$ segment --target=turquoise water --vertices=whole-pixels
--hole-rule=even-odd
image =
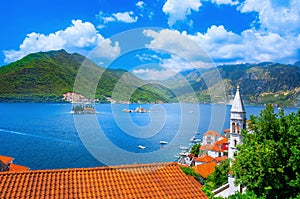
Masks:
[[[180,104],[142,105],[142,107],[151,110],[149,113],[126,113],[121,110],[125,108],[134,109],[141,105],[126,105],[96,104],[96,110],[100,113],[96,115],[70,115],[71,104],[17,103],[0,103],[0,154],[16,158],[13,162],[36,169],[70,168],[79,167],[90,167],[108,165],[176,161],[175,157],[180,151],[179,146],[188,146],[189,140],[197,131],[201,134],[197,135],[200,139],[204,132],[211,129],[221,132],[229,126],[229,116],[230,106],[225,105],[197,104]],[[263,107],[255,106],[246,106],[247,115],[252,114],[257,115]],[[165,145],[159,144],[162,140],[169,143]],[[287,113],[298,109],[287,109]],[[141,144],[145,149],[138,148]]]

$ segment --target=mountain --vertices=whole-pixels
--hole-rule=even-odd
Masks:
[[[63,50],[43,52],[30,54],[19,60],[0,68],[0,101],[5,102],[61,102],[63,93],[74,91],[87,97],[97,98],[102,102],[106,102],[111,99],[117,102],[148,103],[173,102],[179,101],[184,102],[217,103],[229,103],[232,99],[237,85],[240,85],[243,97],[246,104],[262,104],[271,103],[280,106],[299,106],[300,86],[300,72],[299,61],[292,65],[269,62],[254,64],[221,65],[216,68],[184,71],[176,75],[165,81],[155,82],[153,81],[149,82],[143,81],[127,71],[119,69],[106,69],[97,65],[85,57],[76,53],[70,54]],[[221,95],[225,90],[225,96]]]
[[[149,84],[131,74],[124,70],[105,69],[95,64],[90,60],[83,56],[76,53],[70,54],[63,50],[57,50],[59,51],[42,52],[30,54],[17,61],[0,68],[0,101],[17,102],[61,102],[63,93],[75,91],[87,97],[99,98],[101,102],[107,102],[107,99],[113,97],[118,101],[143,102],[171,102],[174,97],[170,91],[164,87],[153,84]],[[78,74],[79,70],[83,63],[87,68]],[[74,79],[81,80],[79,85]],[[131,96],[122,96],[124,93]]]
[[[200,72],[197,70],[191,71],[184,76],[190,83],[196,93],[197,97],[200,102],[205,102],[210,103],[212,102],[210,93],[215,92],[215,98],[213,102],[224,102],[224,97],[218,95],[220,88],[225,88],[225,101],[230,102],[232,99],[237,85],[240,85],[242,94],[247,104],[262,104],[271,103],[280,106],[299,106],[300,82],[300,67],[293,65],[288,65],[270,62],[264,62],[257,64],[247,64],[225,65],[219,66],[215,69],[210,69]],[[218,80],[213,76],[220,73],[220,79]],[[173,79],[169,81],[177,81]]]

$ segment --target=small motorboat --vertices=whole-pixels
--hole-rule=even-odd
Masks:
[[[143,149],[145,149],[147,147],[140,145],[139,144],[138,148]]]
[[[160,144],[168,144],[168,142],[164,141],[160,141]]]

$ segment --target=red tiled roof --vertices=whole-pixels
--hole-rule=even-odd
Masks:
[[[228,128],[224,130],[224,133],[229,133],[230,132],[230,128]]]
[[[208,155],[203,155],[199,157],[196,157],[195,156],[194,161],[199,162],[207,162],[205,163],[209,162],[214,161],[214,158]]]
[[[200,174],[203,178],[207,178],[207,176],[211,174],[215,169],[215,166],[217,166],[216,162],[209,162],[209,163],[198,165],[193,167],[195,171],[196,172]]]
[[[214,144],[211,148],[208,149],[208,150],[220,152],[224,152],[224,150],[219,147],[219,146]]]
[[[7,171],[27,171],[30,169],[27,167],[15,164],[10,164],[9,166],[9,170]]]
[[[215,145],[204,145],[200,147],[200,150],[204,150],[207,151],[208,150],[220,152],[224,152],[225,151],[218,146],[214,144]]]
[[[215,131],[214,130],[210,130],[204,134],[204,136],[209,135],[216,136],[220,136],[221,138],[221,135]]]
[[[216,157],[215,160],[217,163],[227,159],[227,156],[223,156],[219,157]]]
[[[228,139],[226,138],[224,138],[214,143],[217,145],[220,145],[228,143]]]
[[[13,158],[6,156],[0,156],[0,161],[1,161],[6,165],[14,160],[13,159]]]
[[[75,169],[45,170],[18,172],[6,172],[0,173],[0,198],[72,198],[78,198],[82,199],[89,198],[166,198],[208,198],[202,191],[200,184],[193,181],[181,170],[178,164],[174,163],[158,163],[156,164],[134,165]]]

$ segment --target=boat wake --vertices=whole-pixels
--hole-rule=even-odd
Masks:
[[[20,132],[9,130],[4,129],[0,129],[0,132],[13,134],[25,136],[31,137],[44,139],[56,141],[68,143],[73,143],[78,144],[78,143],[73,141],[61,139],[52,137],[44,136],[37,135],[31,134]]]

